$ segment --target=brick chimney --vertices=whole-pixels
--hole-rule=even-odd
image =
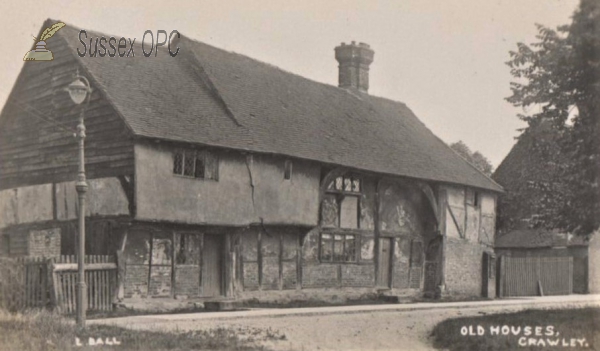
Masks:
[[[339,87],[344,88],[352,88],[367,94],[369,86],[369,65],[373,62],[374,52],[368,44],[362,43],[357,44],[353,41],[349,44],[341,43],[341,45],[335,48],[335,57],[339,64]]]

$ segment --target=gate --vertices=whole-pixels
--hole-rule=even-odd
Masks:
[[[0,275],[3,279],[0,283],[0,306],[13,310],[19,310],[25,308],[55,308],[58,312],[67,314],[74,313],[76,308],[77,283],[78,281],[77,260],[76,256],[61,256],[52,258],[36,257],[27,257],[1,260]],[[117,267],[114,256],[88,255],[85,259],[85,276],[87,287],[87,310],[94,311],[112,311],[112,304],[117,284]]]
[[[500,297],[519,296],[560,295],[572,294],[573,290],[573,261],[572,257],[519,257],[501,256],[499,268],[500,272],[499,277]]]
[[[100,255],[87,255],[84,261],[87,298],[87,311],[111,311],[113,307],[112,305],[115,289],[117,285],[117,267],[114,256]],[[54,306],[58,312],[68,314],[75,313],[77,304],[77,290],[78,274],[77,257],[73,256],[61,256],[52,260],[52,287]]]

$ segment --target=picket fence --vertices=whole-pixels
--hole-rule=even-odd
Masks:
[[[36,257],[15,258],[22,270],[21,282],[16,281],[12,284],[24,284],[23,306],[27,308],[53,308],[61,313],[70,314],[75,312],[77,304],[77,286],[78,280],[77,257],[72,255],[65,255],[50,258]],[[114,294],[117,283],[117,264],[114,256],[104,255],[87,255],[84,260],[85,268],[85,276],[87,287],[87,311],[108,311],[112,310]]]

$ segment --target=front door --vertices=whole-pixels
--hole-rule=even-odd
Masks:
[[[390,287],[391,259],[392,255],[391,242],[392,239],[388,238],[381,238],[379,241],[378,269],[377,282],[378,287]]]
[[[438,236],[430,241],[426,250],[425,257],[425,272],[424,291],[427,296],[435,297],[436,289],[442,283],[441,262],[443,246],[443,240],[442,236]]]
[[[223,262],[223,237],[215,235],[204,235],[203,251],[202,286],[202,295],[208,297],[222,295],[223,269],[222,270]]]

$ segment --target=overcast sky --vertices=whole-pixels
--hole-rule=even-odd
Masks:
[[[337,85],[337,66],[333,49],[342,42],[367,42],[376,53],[370,72],[370,94],[405,102],[429,128],[446,142],[462,140],[473,150],[480,150],[496,167],[513,146],[518,129],[525,125],[516,118],[518,111],[503,99],[510,95],[509,84],[511,77],[505,63],[509,58],[508,52],[516,47],[517,42],[529,43],[535,40],[535,22],[554,27],[569,22],[579,0],[469,0],[323,1],[310,0],[294,1],[155,1],[65,1],[3,0],[0,5],[3,19],[0,23],[3,47],[0,53],[0,106],[3,106],[16,78],[24,63],[23,58],[46,18],[58,19],[78,27],[141,40],[145,30],[177,30],[184,35],[224,49],[241,53],[317,81]]]

